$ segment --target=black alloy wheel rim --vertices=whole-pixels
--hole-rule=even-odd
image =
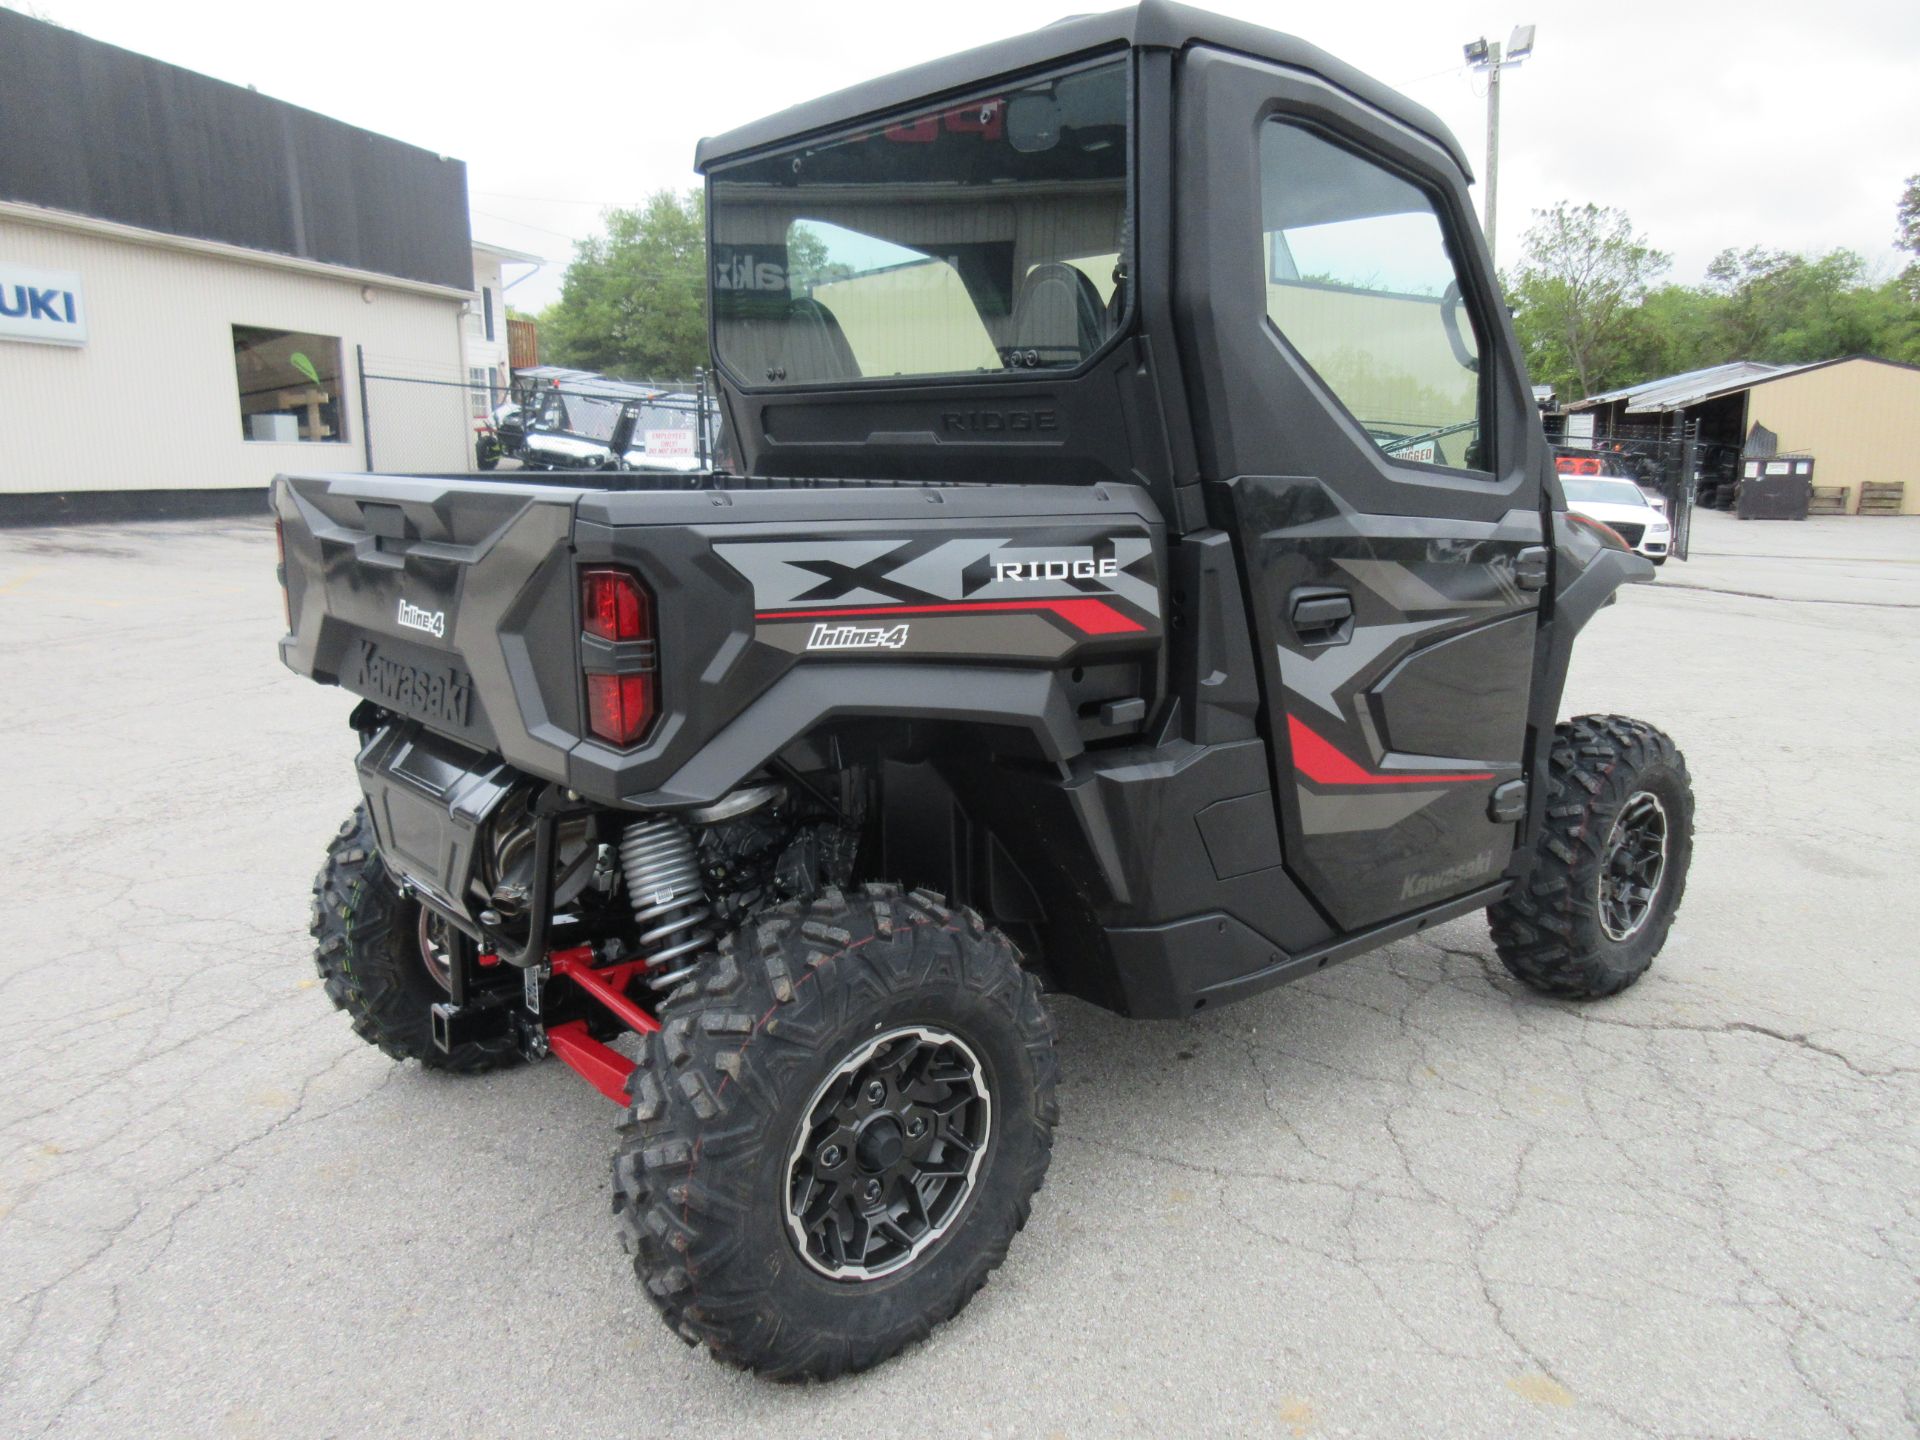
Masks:
[[[1643,928],[1651,915],[1664,877],[1668,848],[1669,826],[1666,812],[1660,800],[1650,792],[1640,790],[1628,798],[1611,828],[1599,880],[1599,908],[1602,927],[1614,942],[1626,941]]]
[[[453,947],[458,944],[457,934],[448,922],[421,906],[417,930],[418,951],[426,970],[440,988],[450,994],[452,989],[452,968],[456,953]]]
[[[975,1051],[950,1031],[915,1025],[891,1031],[863,1043],[842,1060],[816,1090],[803,1115],[787,1169],[788,1231],[803,1259],[813,1270],[835,1280],[874,1280],[911,1264],[955,1224],[973,1191],[991,1136],[991,1097]]]

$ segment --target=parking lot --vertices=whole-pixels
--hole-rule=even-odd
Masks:
[[[777,1388],[715,1365],[668,1334],[633,1283],[607,1211],[612,1109],[558,1064],[465,1081],[395,1066],[354,1039],[316,986],[305,933],[308,885],[324,843],[355,801],[348,698],[281,670],[271,528],[263,521],[0,532],[0,725],[6,758],[0,972],[0,1434],[358,1436],[1259,1434],[1285,1436],[1901,1436],[1920,1430],[1920,959],[1914,928],[1920,805],[1920,523],[1845,519],[1763,525],[1700,513],[1695,553],[1597,618],[1577,652],[1567,708],[1632,712],[1669,728],[1688,756],[1699,798],[1697,855],[1668,951],[1633,992],[1588,1008],[1540,1000],[1506,978],[1476,917],[1193,1022],[1132,1024],[1062,1000],[1062,1124],[1050,1178],[1008,1263],[957,1321],[879,1371],[826,1387]]]

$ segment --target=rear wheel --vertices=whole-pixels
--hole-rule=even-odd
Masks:
[[[1551,758],[1546,815],[1529,872],[1516,891],[1488,909],[1496,951],[1510,972],[1537,991],[1564,998],[1597,998],[1619,993],[1640,979],[1664,944],[1684,893],[1691,853],[1693,796],[1684,758],[1664,732],[1621,716],[1584,716],[1557,726]]]
[[[398,892],[376,851],[371,823],[362,804],[340,829],[314,882],[310,931],[316,943],[316,967],[330,1000],[349,1016],[355,1033],[396,1060],[416,1059],[429,1068],[474,1073],[512,1063],[519,1055],[507,1039],[457,1045],[450,1054],[434,1045],[430,1007],[448,997],[451,965],[465,938]]]
[[[669,997],[632,1082],[632,1103],[613,1164],[614,1206],[638,1276],[672,1328],[726,1361],[777,1378],[828,1378],[879,1363],[956,1313],[1003,1260],[1047,1169],[1055,1114],[1053,1035],[1035,980],[1020,968],[1010,942],[968,910],[951,910],[926,893],[870,886],[863,894],[779,907],[727,941],[702,975]]]

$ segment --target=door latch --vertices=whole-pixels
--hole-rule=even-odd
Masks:
[[[1341,590],[1303,587],[1292,592],[1289,611],[1291,626],[1299,643],[1304,646],[1323,646],[1347,643],[1352,637],[1354,610],[1351,594]]]
[[[1546,587],[1549,571],[1549,550],[1543,546],[1531,546],[1521,549],[1517,554],[1514,561],[1515,583],[1524,591],[1537,591]]]

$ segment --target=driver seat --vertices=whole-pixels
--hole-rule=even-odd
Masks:
[[[1105,308],[1093,283],[1081,270],[1063,262],[1048,262],[1035,266],[1024,279],[1011,313],[1011,347],[1017,351],[1038,350],[1042,364],[1077,363],[1091,355],[1106,337]]]

